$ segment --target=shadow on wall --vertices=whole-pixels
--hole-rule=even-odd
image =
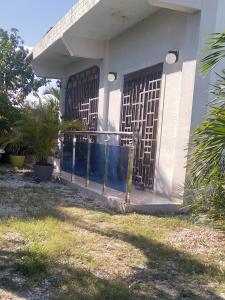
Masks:
[[[182,201],[183,199],[185,186],[181,184],[180,185],[178,184],[174,187],[171,186],[168,181],[168,177],[165,174],[161,168],[160,172],[157,167],[156,169],[156,176],[157,182],[155,180],[155,185],[157,184],[157,191],[158,189],[157,195],[164,197],[172,201],[175,199]]]

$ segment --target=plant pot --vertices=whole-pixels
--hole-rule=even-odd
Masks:
[[[0,159],[5,152],[4,150],[0,148]]]
[[[49,164],[47,165],[42,165],[36,164],[33,166],[34,172],[34,176],[39,179],[39,180],[44,182],[51,181],[52,176],[54,167],[52,167],[54,166]]]
[[[25,156],[11,155],[10,154],[9,160],[10,158],[10,162],[13,167],[22,168],[24,164],[25,158]]]

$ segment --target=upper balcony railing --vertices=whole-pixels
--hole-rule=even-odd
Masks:
[[[109,194],[113,191],[124,194],[125,202],[129,204],[131,195],[135,147],[135,140],[133,132],[115,132],[93,131],[68,131],[61,134],[61,171],[69,175],[69,179],[71,182],[80,183],[86,187],[93,187],[103,194]],[[121,138],[124,143],[121,143]],[[127,138],[127,143],[124,142]]]

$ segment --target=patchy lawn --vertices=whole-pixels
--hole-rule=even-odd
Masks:
[[[123,215],[102,208],[101,203],[88,199],[83,198],[80,194],[59,183],[40,184],[34,184],[31,177],[17,174],[0,172],[0,299],[65,299],[82,300],[176,299],[198,299],[202,300],[225,299],[225,233],[206,227],[193,225],[179,218],[160,218],[135,214]]]

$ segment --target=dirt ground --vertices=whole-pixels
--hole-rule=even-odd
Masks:
[[[198,226],[178,217],[166,217],[162,218],[137,214],[121,215],[103,207],[99,201],[86,198],[79,193],[58,182],[39,184],[34,182],[31,174],[27,171],[15,172],[7,168],[0,168],[0,299],[27,299],[31,300],[48,299],[100,300],[147,299],[181,299],[220,300],[225,299],[225,233],[207,226]]]

